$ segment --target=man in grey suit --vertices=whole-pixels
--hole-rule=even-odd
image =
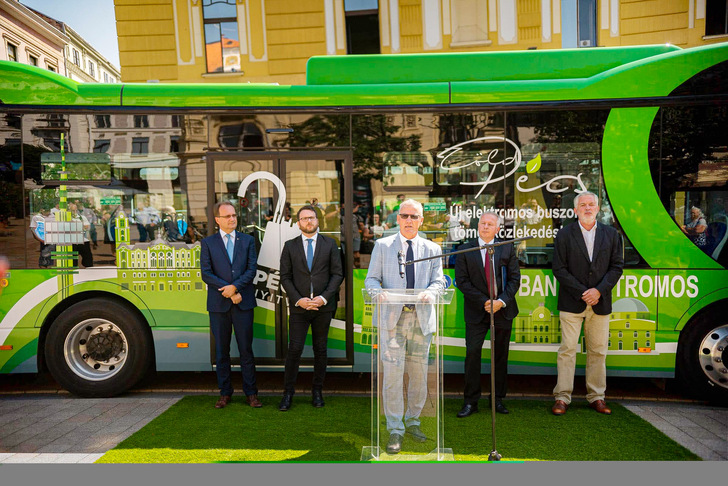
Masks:
[[[417,231],[423,222],[423,207],[419,202],[409,199],[401,203],[397,217],[399,232],[395,235],[377,240],[373,249],[365,284],[368,290],[385,290],[426,289],[417,296],[422,303],[415,305],[387,305],[387,293],[382,293],[380,299],[383,312],[373,320],[380,332],[379,349],[383,370],[383,385],[382,398],[388,431],[390,435],[386,451],[391,454],[399,453],[405,432],[418,442],[425,442],[427,438],[420,428],[420,416],[427,397],[427,365],[431,340],[436,330],[436,314],[434,310],[434,297],[446,288],[441,259],[437,258],[405,266],[406,279],[399,274],[398,251],[404,251],[408,261],[442,254],[441,248],[434,243],[419,236]],[[403,390],[405,371],[409,378],[407,386],[407,408],[405,413]]]

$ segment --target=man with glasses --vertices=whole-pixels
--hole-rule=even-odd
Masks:
[[[420,429],[420,415],[427,398],[427,373],[430,343],[436,330],[436,316],[432,298],[446,288],[441,259],[437,258],[405,266],[405,279],[399,274],[398,251],[404,251],[407,262],[441,254],[441,248],[436,244],[419,236],[418,231],[423,222],[423,206],[418,202],[409,198],[400,204],[397,220],[399,230],[397,234],[376,240],[365,282],[366,289],[401,291],[408,289],[418,289],[423,290],[418,297],[423,304],[411,305],[386,304],[388,298],[386,293],[380,294],[380,303],[385,311],[374,317],[374,324],[379,330],[379,350],[383,371],[382,398],[388,431],[390,435],[386,449],[389,454],[400,453],[405,432],[415,442],[425,442],[428,438]],[[407,407],[405,412],[403,392],[405,371],[408,377],[407,390]]]
[[[280,264],[280,282],[287,294],[289,310],[289,346],[285,364],[284,385],[284,394],[279,406],[279,411],[288,411],[291,407],[301,357],[309,327],[311,328],[314,357],[314,373],[312,387],[312,405],[317,408],[324,407],[322,392],[327,363],[327,339],[331,320],[336,310],[338,290],[344,278],[340,252],[334,239],[319,234],[319,222],[314,206],[306,205],[297,212],[297,222],[302,235],[287,241],[282,250]]]
[[[211,330],[215,340],[216,360],[216,371],[220,396],[215,405],[218,409],[225,408],[230,402],[233,392],[231,378],[230,349],[233,328],[240,354],[240,362],[243,380],[243,390],[247,398],[247,404],[257,409],[262,406],[257,394],[254,357],[252,348],[253,332],[253,313],[256,306],[253,283],[257,267],[257,258],[254,239],[249,235],[236,232],[237,218],[234,205],[226,200],[215,204],[214,209],[215,221],[219,228],[218,232],[202,240],[200,256],[202,279],[208,285],[207,308],[209,313]]]

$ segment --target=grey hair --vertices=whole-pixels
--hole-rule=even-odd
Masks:
[[[479,222],[482,221],[483,217],[487,215],[491,215],[496,217],[497,223],[498,226],[502,226],[503,221],[500,215],[497,213],[493,211],[486,211],[482,213],[480,217]]]
[[[599,197],[594,193],[589,191],[585,191],[580,193],[574,198],[574,208],[577,208],[580,198],[584,196],[593,196],[595,200],[598,207],[599,205]]]
[[[694,208],[695,209],[697,210],[699,214],[699,218],[705,218],[705,216],[701,209],[700,208],[696,206],[692,206],[691,208],[691,212]]]
[[[423,207],[421,203],[413,199],[408,199],[400,203],[400,212],[402,207],[407,206],[413,207],[413,208],[417,210],[418,213],[421,218],[423,217]]]

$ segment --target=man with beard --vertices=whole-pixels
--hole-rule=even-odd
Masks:
[[[284,385],[284,394],[279,405],[279,411],[288,411],[291,407],[301,357],[309,327],[312,331],[312,340],[314,355],[314,373],[312,387],[312,406],[319,408],[324,406],[322,391],[327,363],[327,339],[331,320],[336,310],[338,290],[344,278],[340,252],[334,239],[319,234],[319,222],[315,208],[311,206],[304,206],[297,212],[297,222],[302,235],[286,242],[281,253],[280,270],[280,281],[287,294],[289,309],[289,346],[285,364]]]

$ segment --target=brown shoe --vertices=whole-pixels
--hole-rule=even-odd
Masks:
[[[258,408],[262,407],[262,403],[259,400],[256,394],[251,395],[247,396],[247,402],[250,406],[254,408]]]
[[[229,403],[231,399],[231,395],[222,395],[224,396],[220,396],[214,407],[217,409],[221,409],[226,407]]]
[[[560,416],[565,414],[569,406],[568,404],[561,400],[556,400],[556,401],[552,408],[552,413],[555,415]]]
[[[589,406],[599,413],[609,415],[611,414],[611,410],[607,407],[605,401],[603,400],[596,400],[590,403],[589,402]]]

